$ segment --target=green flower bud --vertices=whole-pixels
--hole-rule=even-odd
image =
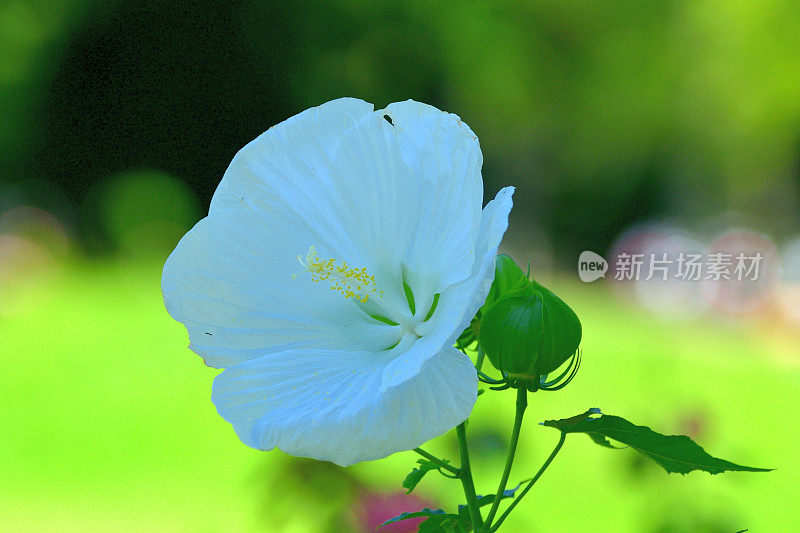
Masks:
[[[524,384],[529,390],[562,388],[574,376],[579,362],[578,350],[582,334],[581,324],[573,310],[556,295],[536,281],[529,281],[524,274],[521,278],[510,275],[497,283],[499,296],[484,306],[477,331],[479,343],[494,366],[510,380]],[[559,377],[548,383],[542,379],[571,359],[570,365]],[[506,271],[511,273],[514,269],[509,266]],[[523,271],[514,265],[519,273]]]
[[[481,315],[490,305],[503,295],[514,289],[529,283],[526,275],[518,265],[508,255],[500,254],[496,257],[495,276],[489,292],[484,304],[479,310],[466,330],[461,334],[456,342],[456,347],[460,349],[465,349],[474,343],[477,338]]]
[[[544,310],[543,316],[544,322],[544,335],[537,365],[540,374],[545,375],[553,372],[577,352],[582,336],[582,327],[579,319],[575,312],[562,300],[552,292],[532,279],[531,285],[542,294]]]
[[[526,285],[507,293],[491,304],[481,318],[479,341],[491,363],[510,378],[516,380],[538,380],[537,360],[544,340],[544,312],[542,295],[528,282]]]

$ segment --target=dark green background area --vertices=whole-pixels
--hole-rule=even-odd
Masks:
[[[410,97],[459,114],[479,134],[484,150],[487,199],[507,183],[519,187],[514,222],[545,234],[557,255],[571,259],[582,249],[606,250],[616,236],[633,222],[664,216],[688,220],[728,209],[771,218],[771,229],[785,232],[798,229],[798,165],[800,146],[800,10],[795,3],[638,1],[634,2],[337,2],[99,2],[63,0],[46,4],[6,2],[2,24],[7,35],[0,45],[6,68],[0,71],[0,157],[4,163],[0,186],[6,204],[20,199],[53,209],[70,222],[86,249],[102,253],[115,245],[100,217],[97,193],[115,173],[145,169],[164,172],[187,184],[204,207],[235,151],[270,126],[306,108],[342,96],[357,96],[380,106]]]

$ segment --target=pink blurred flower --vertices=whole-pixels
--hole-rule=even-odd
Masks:
[[[426,507],[435,508],[435,504],[414,494],[406,494],[402,492],[383,493],[375,492],[363,492],[360,497],[359,501],[354,510],[355,519],[358,530],[371,533],[377,530],[378,526],[391,518],[406,512],[414,512]],[[389,524],[379,530],[383,533],[411,533],[416,531],[425,518],[415,518]]]

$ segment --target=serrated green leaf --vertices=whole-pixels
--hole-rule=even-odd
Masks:
[[[727,471],[765,472],[772,469],[755,468],[740,465],[711,456],[700,446],[687,436],[665,435],[656,432],[645,426],[637,426],[620,417],[610,415],[592,416],[599,413],[599,409],[592,409],[584,413],[567,419],[545,421],[543,425],[558,429],[564,433],[584,433],[590,436],[594,442],[606,447],[613,447],[608,439],[622,443],[653,460],[668,472],[685,474],[695,470],[700,470],[715,474]]]
[[[428,518],[419,525],[418,531],[424,533],[465,533],[471,531],[471,523],[468,517],[465,521],[461,516],[454,514],[449,514],[440,509],[436,510],[432,510],[427,507],[419,511],[403,513],[386,521],[377,527],[382,527],[388,524],[398,522],[409,519],[425,517]]]
[[[466,533],[472,530],[471,523],[468,518],[465,522],[460,516],[453,517],[453,515],[437,515],[429,518],[420,524],[418,531],[421,533]]]
[[[482,496],[478,495],[477,498],[478,506],[481,507],[488,505],[494,502],[496,494],[490,494]],[[516,492],[522,484],[521,481],[517,486],[511,489],[505,489],[500,497],[501,500],[510,498],[514,498]]]
[[[434,510],[427,508],[423,508],[422,510],[413,512],[406,512],[392,518],[379,525],[378,527],[382,527],[389,524],[409,519],[423,517],[447,517],[460,520],[460,516],[453,514],[448,514],[444,511],[440,509]]]
[[[496,494],[490,494],[482,496],[477,494],[477,499],[478,507],[482,507],[493,503],[495,499]],[[512,489],[508,489],[504,490],[501,496],[501,500],[515,497],[515,493],[520,487],[524,481],[518,484],[517,486]],[[470,519],[467,505],[459,505],[458,508],[460,517],[465,521],[469,523]]]
[[[597,444],[604,447],[615,449],[621,449],[625,447],[614,446],[605,436],[598,433],[589,433],[588,436]]]
[[[414,468],[405,478],[402,484],[404,488],[408,489],[406,495],[412,492],[416,486],[429,471],[436,470],[441,467],[438,464],[426,459],[420,459],[416,462],[420,464],[420,468]],[[450,463],[447,459],[442,461],[446,463]]]

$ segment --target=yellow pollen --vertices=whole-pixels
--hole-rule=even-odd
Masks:
[[[332,258],[323,260],[318,257],[315,246],[311,246],[304,261],[301,255],[297,258],[300,263],[311,275],[312,282],[330,281],[330,290],[338,291],[347,298],[353,298],[363,303],[368,301],[370,294],[377,294],[379,298],[384,293],[376,288],[374,276],[368,274],[366,268],[351,267],[344,260],[340,263]]]

